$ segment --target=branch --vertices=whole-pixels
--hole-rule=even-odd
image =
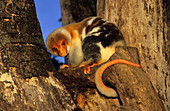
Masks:
[[[116,64],[106,69],[103,75],[103,81],[110,87],[115,88],[118,93],[120,101],[119,101],[122,106],[119,107],[120,111],[125,109],[134,111],[137,110],[157,110],[161,111],[164,110],[163,104],[162,103],[152,86],[152,85],[146,74],[142,69],[143,68],[138,68],[124,64]],[[73,88],[74,88],[79,92],[85,91],[89,90],[86,88],[90,88],[94,89],[95,88],[94,77],[95,72],[100,65],[93,68],[91,68],[91,73],[87,75],[83,73],[83,68],[68,68],[61,70],[59,70],[55,77],[57,77],[62,83],[66,85],[67,89],[72,93]],[[138,51],[136,48],[128,47],[120,47],[116,48],[116,53],[111,57],[109,61],[117,59],[124,59],[139,64],[139,60]],[[105,98],[105,101],[108,101],[109,98]],[[100,97],[104,97],[102,94]],[[110,107],[109,105],[106,107]]]

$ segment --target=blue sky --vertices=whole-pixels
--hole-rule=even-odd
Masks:
[[[39,20],[43,36],[44,41],[46,41],[47,36],[55,29],[62,26],[62,24],[63,23],[59,22],[59,20],[61,17],[60,2],[60,0],[34,0],[36,7],[37,16]],[[62,57],[57,57],[56,59],[60,61],[58,62],[63,62],[64,60],[64,58]]]

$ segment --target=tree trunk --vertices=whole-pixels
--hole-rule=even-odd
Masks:
[[[141,69],[123,64],[118,64],[110,67],[104,72],[103,79],[107,85],[115,89],[119,93],[119,98],[108,98],[100,94],[96,89],[94,81],[94,74],[99,65],[91,69],[91,73],[88,75],[83,74],[83,68],[68,68],[55,72],[54,68],[46,51],[40,29],[39,23],[36,17],[35,8],[33,0],[22,0],[17,1],[9,0],[8,2],[4,1],[0,1],[0,93],[0,110],[66,110],[107,111],[105,110],[112,111],[135,111],[142,110],[164,111],[164,107],[168,111],[170,98],[169,93],[169,68],[168,63],[169,59],[168,44],[170,21],[169,23],[170,15],[167,9],[170,9],[170,5],[168,1],[149,1],[141,0],[131,1],[121,0],[117,1],[113,0],[98,0],[97,5],[97,15],[107,19],[115,23],[119,28],[123,34],[128,45],[138,48],[124,47],[116,48],[117,52],[109,59],[112,60],[122,58],[139,64],[138,49],[142,67]],[[81,0],[77,2],[73,1],[64,2],[63,0],[61,1],[63,25],[79,21],[89,16],[94,15],[95,0],[86,3]],[[70,6],[74,6],[70,10]],[[84,11],[80,13],[80,10]],[[87,13],[83,12],[87,10]]]
[[[116,24],[123,34],[126,41],[129,46],[137,47],[139,51],[139,53],[141,64],[143,69],[147,74],[149,78],[152,83],[155,90],[159,97],[162,101],[166,110],[170,110],[170,78],[169,74],[170,69],[169,65],[170,59],[169,44],[170,36],[169,31],[170,33],[170,12],[169,14],[170,6],[170,1],[168,0],[163,1],[159,0],[153,0],[149,1],[145,0],[129,0],[131,1],[125,0],[106,0],[100,1],[98,0],[97,9],[97,15],[105,18],[111,21]]]
[[[56,110],[72,110],[76,107],[72,100],[70,95],[65,88],[65,86],[60,83],[57,79],[53,77],[55,70],[50,60],[50,56],[47,53],[43,40],[38,20],[36,16],[35,9],[34,0],[16,0],[18,1],[10,0],[6,0],[4,1],[0,1],[0,110],[6,111],[18,110],[16,111],[24,110],[22,111],[31,110],[40,110],[38,111],[47,110],[51,110],[49,111]]]
[[[103,77],[104,82],[110,87],[116,89],[119,96],[119,98],[107,98],[104,96],[98,93],[99,92],[95,89],[94,78],[94,74],[98,67],[98,66],[91,68],[91,73],[87,75],[82,73],[83,72],[83,68],[70,68],[62,70],[59,70],[59,71],[56,76],[62,83],[66,85],[67,89],[72,93],[70,94],[74,94],[74,97],[77,97],[76,102],[78,106],[82,109],[86,111],[97,111],[99,110],[104,111],[108,110],[109,111],[118,111],[116,110],[125,111],[164,111],[164,107],[160,99],[153,88],[147,75],[141,68],[138,68],[123,64],[117,64],[115,65],[110,67],[105,70]],[[136,48],[130,47],[121,47],[116,49],[116,53],[111,57],[109,61],[119,59],[123,59],[134,62],[139,64],[138,51]]]
[[[85,18],[89,17],[90,16],[96,16],[97,12],[96,14],[96,8],[97,0],[60,0],[61,7],[62,17],[62,24],[65,25],[76,22],[79,22]]]
[[[111,110],[115,109],[124,110],[165,110],[163,109],[169,110],[170,93],[169,92],[169,67],[168,63],[169,59],[168,45],[169,43],[168,39],[169,21],[169,14],[168,10],[170,6],[168,1],[144,1],[140,0],[132,1],[118,0],[120,1],[110,0],[97,0],[97,15],[107,19],[111,21],[116,24],[123,34],[128,46],[138,47],[139,54],[143,72],[136,72],[134,68],[132,72],[126,68],[122,68],[119,66],[113,70],[113,68],[108,68],[109,72],[114,72],[114,70],[118,69],[116,73],[119,75],[119,79],[113,79],[116,75],[105,72],[103,79],[107,81],[115,87],[116,87],[120,97],[120,101],[116,102],[116,99],[111,99],[108,103],[108,98],[102,98],[102,95],[96,97],[97,93],[93,90],[92,90],[95,86],[92,80],[81,75],[76,75],[83,70],[72,69],[64,70],[60,72],[62,76],[61,77],[57,76],[67,87],[69,91],[72,86],[77,92],[77,103],[81,108],[85,110],[94,109],[106,110],[107,108]],[[121,76],[121,69],[125,69],[126,74],[130,76],[133,71],[134,73],[131,78]],[[89,95],[91,92],[95,92],[92,99]],[[144,84],[140,86],[133,84],[136,82]],[[127,58],[123,56],[121,54],[116,58]],[[137,80],[134,82],[132,81],[126,82],[132,79]],[[61,12],[65,11],[65,7],[63,7]],[[100,99],[100,102],[93,101]],[[79,81],[79,79],[82,80],[82,77],[84,82]],[[68,14],[72,15],[71,10]],[[69,4],[66,10],[69,10]],[[115,106],[114,108],[109,107],[111,106]],[[129,52],[127,49],[125,53]],[[63,25],[65,22],[63,19]],[[70,22],[68,20],[66,24]],[[91,73],[93,75],[95,71]],[[151,90],[145,90],[149,88]],[[69,74],[66,72],[70,71]],[[82,99],[86,102],[80,100]],[[164,105],[163,108],[162,101]],[[73,91],[70,92],[73,94]],[[94,102],[89,103],[90,101]],[[114,58],[115,54],[112,58]],[[63,82],[65,80],[67,82]],[[111,102],[115,101],[114,103]],[[86,18],[86,16],[83,17]],[[76,5],[72,4],[71,5]]]

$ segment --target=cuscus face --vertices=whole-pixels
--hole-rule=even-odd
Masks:
[[[68,54],[69,45],[68,41],[65,37],[64,35],[60,34],[56,34],[53,36],[54,35],[49,35],[47,39],[47,43],[46,41],[47,45],[47,47],[48,49],[52,55],[64,57],[65,56]]]

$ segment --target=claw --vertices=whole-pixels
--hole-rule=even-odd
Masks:
[[[90,72],[90,66],[85,66],[84,68],[84,72],[85,74],[89,74]]]

